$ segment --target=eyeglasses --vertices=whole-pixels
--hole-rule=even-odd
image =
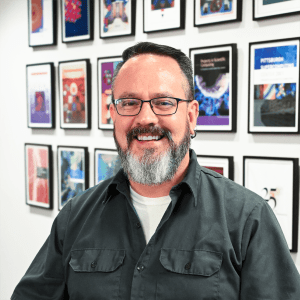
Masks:
[[[114,100],[114,103],[118,114],[124,116],[134,116],[138,115],[141,110],[142,106],[144,102],[149,102],[152,110],[156,115],[171,115],[176,113],[178,106],[178,102],[181,101],[191,102],[193,100],[185,100],[177,98],[169,97],[161,97],[148,100],[143,100],[131,98],[122,98]]]

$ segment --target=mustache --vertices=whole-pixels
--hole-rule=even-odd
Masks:
[[[141,134],[151,134],[155,136],[162,136],[162,135],[167,137],[169,141],[173,141],[171,132],[169,130],[156,126],[148,126],[144,127],[140,126],[132,129],[126,134],[128,145],[132,142],[134,138]]]

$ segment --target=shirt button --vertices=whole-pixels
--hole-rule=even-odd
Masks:
[[[94,260],[91,264],[91,267],[94,268],[97,266],[97,262],[95,261]]]
[[[145,268],[145,266],[141,265],[140,264],[137,268],[138,271],[140,272],[144,270]]]
[[[137,224],[136,222],[136,227],[139,228],[141,228],[141,223],[139,221]]]
[[[191,267],[191,263],[187,263],[184,268],[187,270],[189,270]]]

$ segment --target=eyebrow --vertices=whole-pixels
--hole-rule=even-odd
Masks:
[[[139,98],[138,94],[130,92],[124,92],[126,93],[122,93],[119,97],[119,99],[124,98],[133,98],[140,99],[140,96]],[[156,98],[163,97],[174,97],[174,96],[167,92],[162,92],[164,93],[157,93],[151,94],[154,96],[150,99]]]

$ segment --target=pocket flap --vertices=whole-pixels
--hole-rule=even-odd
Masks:
[[[219,271],[222,261],[222,253],[204,250],[189,250],[167,249],[161,249],[160,261],[164,268],[175,273],[195,275],[210,276]]]
[[[80,250],[75,250],[71,251],[71,259],[69,263],[72,268],[75,272],[112,272],[118,268],[123,263],[125,256],[125,250],[121,249],[82,249]]]

